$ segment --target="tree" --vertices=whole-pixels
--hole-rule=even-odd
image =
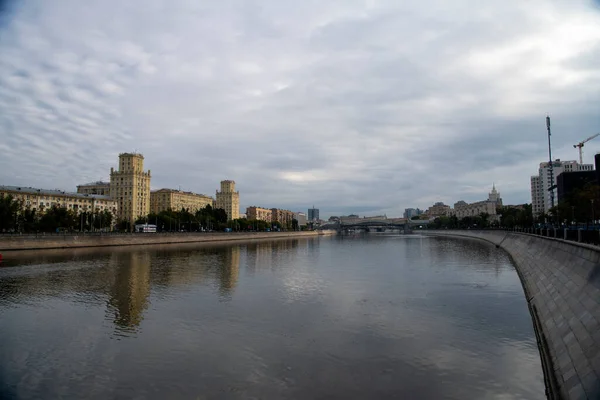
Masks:
[[[19,211],[21,208],[21,202],[13,197],[12,195],[0,195],[0,232],[9,231],[13,230],[17,228],[17,218]]]

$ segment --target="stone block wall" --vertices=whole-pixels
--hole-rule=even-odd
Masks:
[[[595,400],[600,399],[600,247],[525,234],[500,231],[430,231],[426,234],[474,238],[486,240],[500,247],[509,253],[514,261],[525,291],[536,330],[543,365],[548,397],[552,399],[580,399]]]

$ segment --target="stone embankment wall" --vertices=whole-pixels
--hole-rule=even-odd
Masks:
[[[425,234],[476,238],[486,240],[500,247],[509,253],[515,263],[522,281],[534,322],[544,369],[548,397],[562,399],[584,399],[595,400],[600,399],[600,247],[525,234],[500,231],[430,231]]]
[[[31,250],[48,249],[94,247],[120,246],[166,244],[204,242],[228,242],[254,240],[261,240],[291,238],[314,237],[330,233],[328,232],[307,231],[309,232],[267,232],[245,233],[171,233],[167,234],[157,233],[150,233],[89,235],[26,235],[0,236],[0,252],[15,250]]]

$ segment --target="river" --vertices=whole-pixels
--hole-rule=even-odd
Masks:
[[[534,331],[519,278],[507,254],[486,242],[450,238],[372,234],[346,237],[326,237],[217,245],[177,245],[7,253],[0,269],[0,399],[76,398],[103,399],[282,399],[389,398],[412,399],[544,399],[544,383]]]

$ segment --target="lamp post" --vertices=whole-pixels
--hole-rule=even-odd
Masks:
[[[571,224],[572,226],[575,221],[574,214],[574,208],[576,207],[572,206],[571,205],[572,213],[572,219]]]
[[[594,203],[594,199],[589,200],[591,201],[592,215],[592,224],[595,225],[595,216]]]

